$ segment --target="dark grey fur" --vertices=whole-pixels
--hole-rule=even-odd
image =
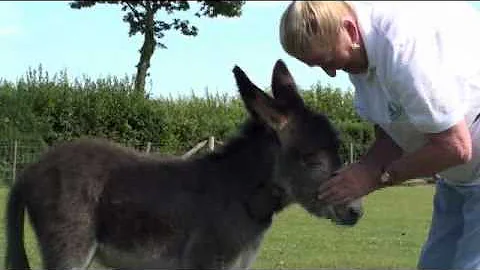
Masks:
[[[333,208],[323,205],[315,199],[315,191],[320,183],[329,177],[340,165],[338,150],[339,143],[336,132],[325,116],[307,109],[298,93],[293,79],[284,63],[279,59],[274,68],[272,78],[273,98],[256,87],[238,66],[233,70],[241,96],[251,116],[238,136],[226,144],[220,151],[188,160],[162,159],[144,155],[105,141],[83,139],[55,146],[37,162],[24,170],[11,190],[7,211],[7,231],[8,241],[6,269],[25,269],[29,267],[23,243],[24,209],[27,209],[38,239],[45,268],[56,269],[87,268],[93,258],[97,259],[105,266],[136,269],[167,268],[220,269],[233,267],[236,262],[247,269],[254,260],[264,234],[270,227],[273,215],[291,203],[299,203],[313,215],[333,218],[338,224],[354,225],[361,216],[360,204]]]

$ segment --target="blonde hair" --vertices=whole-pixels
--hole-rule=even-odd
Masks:
[[[351,7],[344,1],[292,1],[283,14],[281,18],[279,31],[280,37],[280,42],[284,50],[289,54],[297,58],[302,58],[306,53],[311,52],[313,46],[328,50],[334,50],[337,36],[341,28],[341,20],[343,16],[353,12]]]

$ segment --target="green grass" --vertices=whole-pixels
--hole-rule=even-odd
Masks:
[[[420,249],[427,233],[431,212],[431,202],[434,190],[432,186],[417,186],[413,187],[396,187],[374,192],[365,199],[365,216],[355,227],[339,227],[326,220],[320,220],[308,214],[297,206],[292,206],[277,216],[271,229],[267,234],[253,268],[271,269],[276,268],[377,268],[387,269],[398,268],[415,268]],[[36,246],[36,241],[31,230],[27,228],[26,233],[27,251],[32,268],[38,269],[42,266]],[[0,222],[0,267],[3,267],[4,254],[6,245],[4,235],[4,224]],[[5,206],[8,189],[0,187],[0,205]],[[4,218],[4,208],[0,212],[0,218]]]
[[[434,190],[432,186],[418,186],[414,187],[399,187],[382,190],[371,194],[364,200],[365,214],[362,220],[354,227],[339,227],[326,220],[315,219],[297,206],[292,207],[278,216],[271,231],[267,235],[255,266],[257,268],[377,268],[381,269],[396,268],[415,268],[421,246],[427,234],[431,213],[431,202]]]

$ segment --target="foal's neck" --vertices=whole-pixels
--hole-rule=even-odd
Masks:
[[[245,187],[254,186],[267,183],[273,181],[275,165],[280,146],[277,138],[274,132],[267,127],[254,121],[250,121],[245,124],[240,135],[228,142],[223,148],[209,156],[206,160],[210,162],[224,174],[229,175],[228,179],[220,180]]]
[[[211,165],[218,169],[217,173],[221,175],[215,181],[221,181],[221,183],[216,182],[215,185],[222,186],[223,192],[229,192],[228,196],[244,201],[245,206],[252,218],[260,222],[270,222],[272,215],[283,208],[287,203],[286,195],[282,189],[275,184],[275,169],[280,146],[277,138],[274,132],[268,128],[255,122],[249,122],[244,126],[243,133],[224,146],[219,152],[209,155],[206,159]]]

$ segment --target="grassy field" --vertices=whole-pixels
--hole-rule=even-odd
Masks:
[[[254,268],[270,269],[293,268],[379,268],[383,269],[402,268],[415,268],[418,255],[422,244],[426,236],[430,219],[433,190],[433,186],[416,186],[414,187],[397,187],[375,192],[368,196],[365,201],[365,215],[358,225],[352,228],[338,227],[328,221],[315,218],[309,215],[298,206],[293,206],[286,210],[276,217],[273,227],[267,234]],[[37,252],[35,239],[29,227],[26,232],[27,251],[32,267],[36,269],[41,268],[40,259]],[[4,254],[5,250],[4,225],[0,222],[0,267],[3,267]],[[6,200],[7,188],[0,188],[0,205],[4,207]],[[4,209],[1,209],[0,216],[3,221]]]

